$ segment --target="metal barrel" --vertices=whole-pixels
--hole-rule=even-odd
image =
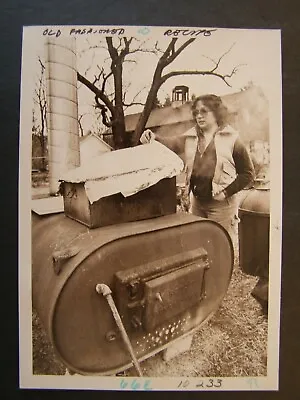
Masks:
[[[270,218],[270,191],[268,186],[262,185],[258,185],[257,187],[249,190],[247,195],[239,206],[239,216],[240,220],[239,227],[239,253],[240,265],[243,271],[247,274],[255,276],[267,277],[269,268],[269,240]]]
[[[39,316],[57,355],[69,370],[84,375],[111,375],[129,368],[133,362],[106,299],[94,290],[98,284],[111,287],[112,296],[132,347],[132,352],[139,362],[157,353],[195,330],[217,310],[229,286],[233,265],[233,246],[227,231],[217,223],[185,213],[169,215],[150,219],[91,229],[67,217],[63,213],[33,219],[32,236],[32,291],[33,305]]]

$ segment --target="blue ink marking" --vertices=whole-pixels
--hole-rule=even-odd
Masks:
[[[140,387],[140,385],[136,380],[135,378],[131,384],[131,389],[134,390],[138,390]]]
[[[146,35],[150,33],[150,29],[146,27],[142,27],[144,28],[140,28],[138,31],[138,33],[141,33],[142,35]]]
[[[248,381],[247,382],[249,385],[251,390],[255,389],[253,388],[258,388],[259,386],[256,378],[250,378],[246,380]]]
[[[127,382],[125,379],[121,379],[120,384],[120,388],[124,390],[124,389],[139,390],[144,390],[149,391],[147,390],[152,390],[151,384],[151,380],[146,380],[143,384],[141,383],[136,379],[132,380],[131,382],[127,380]]]
[[[120,382],[120,387],[121,389],[125,389],[128,385],[128,381],[127,383],[123,378]]]

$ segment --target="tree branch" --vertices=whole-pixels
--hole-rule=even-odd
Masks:
[[[145,104],[146,103],[138,102],[133,102],[129,104],[123,103],[124,108],[125,107],[128,108],[135,105],[139,105],[144,106]]]
[[[163,53],[163,49],[162,51],[158,46],[158,41],[156,41],[154,46],[155,50],[156,51],[152,51],[157,54],[158,53]]]
[[[227,86],[231,87],[231,86],[226,80],[226,78],[230,78],[235,72],[231,71],[233,72],[229,75],[222,75],[218,73],[210,71],[211,70],[195,71],[186,71],[182,70],[184,71],[173,71],[171,72],[166,74],[161,78],[163,83],[168,79],[175,76],[182,75],[208,75],[217,77],[221,79],[225,82]]]
[[[188,46],[193,42],[195,41],[195,38],[192,38],[190,39],[184,43],[175,51],[175,46],[174,48],[174,52],[169,56],[167,60],[167,64],[165,65],[169,65],[172,61],[173,62],[175,58],[177,58],[180,53]]]
[[[81,136],[84,136],[84,132],[81,121],[83,117],[83,114],[79,116],[78,119],[78,123],[81,134]]]
[[[107,46],[110,56],[112,62],[111,65],[112,70],[113,68],[113,67],[116,62],[119,55],[117,49],[113,46],[113,42],[112,37],[106,37]]]
[[[209,57],[205,56],[204,57],[212,61],[215,65],[215,67],[211,70],[212,72],[216,70],[219,66],[222,59],[230,52],[233,47],[234,47],[235,43],[233,43],[229,49],[219,57],[218,61],[216,61]]]
[[[139,90],[133,98],[131,103],[128,104],[130,105],[125,104],[125,100],[126,92],[125,93],[123,105],[127,107],[130,107],[132,105],[145,105],[145,103],[137,102],[135,102],[136,98],[142,93],[142,91],[146,89],[146,86],[145,86],[140,90]],[[128,88],[132,85],[130,84],[129,84]]]
[[[109,77],[112,76],[112,71],[107,75],[105,76],[103,73],[103,80],[101,90],[104,94],[105,86],[105,85]]]
[[[173,38],[170,42],[167,48],[164,53],[161,57],[159,61],[159,62],[163,67],[164,68],[165,67],[174,61],[184,49],[192,43],[195,39],[196,38],[191,38],[185,42],[176,50],[175,49],[175,45],[178,39],[177,38]]]
[[[107,107],[110,111],[112,115],[113,117],[114,115],[114,108],[113,104],[107,96],[86,78],[83,76],[78,72],[77,73],[77,79],[93,92]]]
[[[99,97],[95,96],[96,108],[99,108],[101,111],[102,123],[108,128],[112,126],[112,122],[110,121],[108,121],[107,113],[107,109],[104,105],[100,103],[98,98]]]
[[[172,38],[164,54],[166,59],[168,57],[170,53],[174,52],[175,45],[178,39],[176,38]]]
[[[100,81],[101,75],[104,75],[104,71],[103,66],[101,69],[97,64],[97,66],[100,70],[100,71],[97,77],[96,74],[94,78],[93,85],[94,85],[98,82]]]
[[[169,73],[168,73],[161,77],[163,83],[168,79],[175,76],[182,75],[191,75],[214,76],[219,78],[224,81],[224,82],[227,86],[231,87],[232,86],[228,83],[227,79],[229,79],[234,75],[235,75],[239,68],[240,67],[246,65],[244,64],[239,64],[232,69],[231,73],[227,74],[223,74],[216,72],[216,68],[211,69],[213,70],[191,71],[186,70],[178,71],[173,71]]]
[[[128,54],[142,53],[157,54],[158,50],[154,49],[156,50],[146,49],[139,48],[132,50],[128,51],[127,55]]]
[[[123,40],[120,37],[120,43],[118,47],[119,48],[116,48],[113,46],[113,42],[112,37],[106,37],[106,41],[107,43],[108,49],[112,62],[112,66],[113,68],[113,64],[119,63],[121,64],[126,56],[126,55],[130,54],[130,46],[133,39],[133,36],[129,39],[125,37],[123,38],[124,42],[124,46],[123,48],[120,49]],[[118,53],[118,49],[120,50],[120,53]]]
[[[87,75],[87,74],[91,68],[93,64],[95,57],[95,52],[93,52],[92,57],[92,59],[89,66],[87,67],[84,74]]]
[[[91,45],[87,48],[83,49],[79,52],[79,55],[81,55],[88,51],[95,49],[100,49],[107,50],[107,47],[98,45]]]

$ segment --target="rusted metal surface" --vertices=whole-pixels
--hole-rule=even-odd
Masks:
[[[143,295],[145,307],[134,319],[128,334],[136,358],[140,361],[162,350],[177,339],[189,334],[194,330],[217,309],[227,290],[230,281],[233,263],[233,250],[231,241],[226,231],[216,223],[187,214],[174,214],[157,218],[95,229],[90,229],[61,214],[47,217],[40,217],[33,227],[33,274],[33,303],[45,327],[51,341],[59,357],[71,371],[86,375],[109,375],[123,370],[131,366],[132,362],[106,300],[95,292],[95,287],[99,282],[108,285],[112,290],[112,296],[117,305],[124,326],[126,326],[126,318],[117,301],[120,297],[117,282],[121,275],[128,276],[129,286],[123,286],[133,295],[138,290],[137,281],[142,278],[144,284]],[[58,275],[53,268],[53,254],[68,254]],[[155,301],[164,305],[159,311],[164,317],[157,316]],[[177,311],[178,305],[182,301],[186,306]],[[131,303],[125,301],[122,306],[127,306]],[[188,295],[189,291],[194,294],[191,299]],[[202,295],[205,286],[206,297]]]
[[[95,228],[120,223],[146,219],[171,214],[176,212],[176,177],[163,179],[156,184],[129,197],[125,197],[120,193],[102,198],[91,204],[88,199],[83,183],[74,183],[64,182],[62,186],[63,190],[65,215],[91,228]]]
[[[116,301],[126,327],[130,331],[143,328],[148,332],[152,331],[158,325],[164,321],[166,321],[179,314],[201,300],[202,292],[202,282],[205,268],[208,267],[207,253],[202,247],[195,250],[189,251],[184,251],[166,258],[161,258],[154,262],[150,263],[146,263],[140,266],[117,272],[115,275],[115,293]]]
[[[145,313],[143,326],[145,326],[146,331],[150,332],[161,325],[179,315],[201,301],[202,297],[201,287],[204,273],[205,265],[194,264],[151,280],[145,283]]]
[[[251,189],[246,197],[242,202],[239,208],[239,216],[240,220],[239,227],[239,249],[240,265],[243,271],[247,274],[255,276],[268,276],[269,264],[269,240],[270,218],[270,191],[267,189]]]

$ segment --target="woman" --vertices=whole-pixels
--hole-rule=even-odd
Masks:
[[[164,138],[147,129],[140,138],[141,143],[148,143],[155,139],[179,154],[183,140],[186,183],[190,193],[191,206],[190,211],[196,215],[214,220],[219,223],[231,234],[237,220],[238,199],[236,194],[250,184],[254,177],[254,168],[250,157],[244,145],[239,138],[238,133],[230,126],[226,124],[227,110],[220,97],[211,94],[197,97],[193,103],[192,110],[195,126],[189,130],[181,137],[174,137]]]

